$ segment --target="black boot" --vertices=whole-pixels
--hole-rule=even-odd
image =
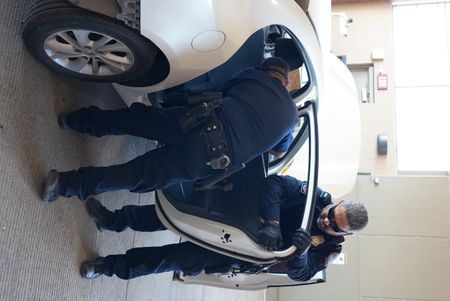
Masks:
[[[53,202],[57,200],[59,196],[58,193],[58,185],[59,177],[58,173],[55,169],[51,169],[49,172],[45,181],[43,184],[42,193],[41,197],[43,202]]]
[[[113,213],[105,208],[98,200],[92,197],[91,197],[86,200],[86,209],[89,216],[93,218],[96,224],[98,230],[101,232],[106,229],[110,222],[113,216]]]
[[[100,276],[104,273],[104,257],[97,257],[96,259],[83,262],[80,267],[80,276],[86,279],[94,279]]]

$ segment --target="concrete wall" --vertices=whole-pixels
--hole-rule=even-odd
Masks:
[[[332,5],[332,12],[343,12],[354,20],[348,28],[348,36],[344,37],[339,31],[339,17],[333,16],[332,20],[332,39],[331,48],[333,53],[337,55],[346,55],[348,67],[365,66],[373,66],[375,84],[374,95],[375,103],[361,103],[362,137],[362,144],[360,162],[360,171],[380,175],[397,175],[396,156],[394,82],[393,48],[392,7],[390,2],[377,1],[364,3]],[[388,155],[377,155],[377,134],[386,134],[388,138]],[[388,90],[376,90],[376,76],[380,71],[388,74]],[[372,60],[371,54],[373,49],[383,49],[384,55],[384,60]]]
[[[373,176],[359,176],[357,186],[352,194],[366,205],[370,214],[369,226],[363,231],[346,239],[343,250],[348,262],[344,265],[332,265],[326,270],[327,283],[302,287],[273,289],[269,295],[268,301],[320,301],[324,300],[343,301],[410,301],[415,300],[450,301],[449,281],[450,277],[450,207],[449,176],[380,176],[376,185]]]

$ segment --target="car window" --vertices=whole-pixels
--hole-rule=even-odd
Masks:
[[[283,156],[279,157],[277,157],[269,153],[269,166],[272,165],[277,164],[284,159],[291,150],[295,144],[300,143],[304,143],[304,139],[302,139],[303,137],[306,133],[307,127],[305,123],[305,118],[301,117],[297,119],[296,125],[294,129],[291,134],[292,136],[292,141],[287,151]]]
[[[301,97],[308,89],[311,84],[310,81],[309,71],[304,61],[304,56],[301,50],[301,47],[296,39],[291,35],[289,30],[280,25],[272,25],[266,28],[265,47],[266,56],[281,56],[288,62],[291,68],[289,75],[289,81],[288,90],[298,107],[301,106],[306,97]],[[299,118],[295,128],[291,134],[292,136],[292,141],[291,146],[300,141],[303,143],[305,139],[300,139],[304,134],[306,128],[303,118]],[[289,150],[282,157],[269,154],[269,165],[279,164],[292,148],[293,147],[289,147]]]
[[[292,35],[288,29],[280,25],[270,25],[265,30],[265,57],[272,56],[279,56],[287,61],[291,69],[289,76],[290,83],[288,89],[292,96],[296,98],[300,92],[305,91],[309,85],[310,81],[309,73],[305,61],[305,56],[302,51],[302,48],[298,40]]]

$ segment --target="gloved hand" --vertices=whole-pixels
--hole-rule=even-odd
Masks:
[[[271,221],[265,221],[259,235],[259,244],[264,248],[270,251],[277,250],[281,247],[283,243],[279,224],[277,222]]]
[[[310,234],[306,231],[302,229],[297,229],[299,230],[296,230],[293,236],[293,245],[297,247],[297,252],[298,256],[303,257],[307,252],[311,245],[311,238]]]

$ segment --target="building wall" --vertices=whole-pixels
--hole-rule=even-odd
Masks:
[[[360,162],[360,172],[369,172],[375,175],[397,175],[396,156],[394,84],[393,43],[392,10],[392,4],[388,1],[375,1],[377,2],[355,3],[333,5],[331,10],[335,13],[346,13],[347,17],[351,17],[353,21],[348,28],[348,33],[346,37],[339,33],[339,17],[333,16],[332,20],[332,39],[331,48],[333,53],[337,55],[346,55],[348,67],[363,66],[374,66],[374,103],[361,103],[362,139]],[[385,134],[388,138],[388,155],[377,155],[377,138],[378,134]],[[376,77],[379,72],[387,73],[388,77],[388,90],[376,90]],[[372,50],[384,50],[384,60],[372,60]]]
[[[345,265],[331,265],[326,271],[327,283],[304,287],[271,289],[267,301],[315,300],[354,301],[450,301],[450,179],[448,173],[440,175],[405,175],[397,171],[396,141],[395,96],[394,90],[393,11],[391,1],[334,0],[333,12],[343,12],[354,20],[348,28],[348,37],[342,36],[339,31],[338,17],[333,17],[332,26],[332,52],[337,55],[346,55],[348,67],[363,66],[374,66],[375,76],[379,72],[387,73],[389,79],[387,90],[375,90],[375,103],[361,103],[362,142],[360,172],[368,172],[372,175],[360,175],[355,190],[345,198],[356,198],[368,207],[370,221],[368,227],[359,233],[346,239],[343,251],[346,255],[347,261]],[[388,154],[384,156],[377,155],[376,146],[376,138],[381,132],[388,136]],[[371,54],[373,49],[384,49],[384,60],[372,60]]]
[[[377,180],[372,176],[359,176],[357,186],[349,197],[355,197],[367,206],[370,218],[369,226],[359,233],[346,238],[343,250],[347,260],[346,265],[330,265],[326,271],[326,283],[300,287],[272,289],[268,295],[267,301],[320,301],[324,300],[345,301],[450,301],[449,281],[450,277],[450,200],[448,176],[381,176]]]

